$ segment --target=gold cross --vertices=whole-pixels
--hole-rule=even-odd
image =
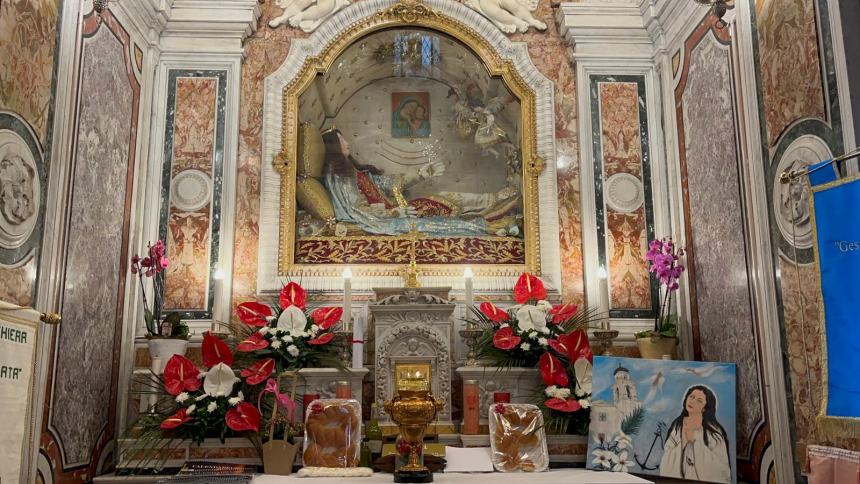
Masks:
[[[400,273],[404,280],[404,286],[407,288],[420,288],[420,283],[417,277],[420,275],[420,271],[417,266],[416,252],[416,248],[421,235],[418,231],[415,223],[413,221],[412,225],[412,229],[408,234],[406,238],[411,241],[410,252],[410,261],[408,266]]]

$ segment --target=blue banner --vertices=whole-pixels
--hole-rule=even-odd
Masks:
[[[860,367],[860,314],[858,307],[860,292],[860,177],[839,181],[832,181],[813,187],[813,203],[816,237],[816,254],[820,269],[825,336],[823,340],[826,362],[824,373],[824,407],[820,416],[823,427],[839,434],[860,435],[860,379],[857,375]]]

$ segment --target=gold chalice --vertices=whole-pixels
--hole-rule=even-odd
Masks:
[[[428,483],[433,481],[433,474],[420,460],[420,452],[423,446],[423,440],[428,424],[435,420],[437,412],[441,411],[443,407],[443,402],[433,396],[426,390],[399,390],[397,395],[391,400],[385,402],[384,406],[385,410],[399,427],[400,436],[409,446],[409,457],[406,465],[395,471],[394,483]]]

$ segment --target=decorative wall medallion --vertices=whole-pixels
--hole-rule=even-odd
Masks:
[[[644,202],[645,198],[644,193],[644,188],[638,177],[629,173],[616,173],[608,178],[605,183],[605,193],[607,205],[615,211],[621,213],[630,213],[634,212],[640,208]]]
[[[773,198],[775,219],[779,230],[784,240],[791,246],[801,249],[811,249],[813,241],[812,225],[808,201],[810,193],[808,179],[804,177],[789,185],[779,183],[779,175],[787,169],[798,170],[821,161],[832,159],[832,153],[823,140],[814,136],[802,136],[790,144],[781,158],[776,170],[773,185]]]
[[[477,11],[490,20],[503,32],[510,34],[516,32],[525,33],[531,26],[541,31],[546,30],[547,25],[534,17],[531,12],[535,11],[539,3],[537,0],[466,0],[465,5]]]
[[[332,15],[350,4],[350,0],[277,0],[278,6],[284,9],[281,15],[273,19],[269,23],[270,27],[275,28],[281,25],[288,24],[292,27],[299,28],[305,32],[309,33],[314,31],[324,21]]]
[[[0,129],[0,247],[11,249],[19,247],[25,243],[36,226],[41,200],[41,189],[37,166],[35,160],[38,155],[33,153],[23,139],[13,131]]]
[[[199,170],[193,169],[189,169],[183,171],[174,177],[171,184],[171,204],[181,211],[191,212],[196,211],[204,207],[211,200],[212,186],[212,182],[210,177],[205,173]]]

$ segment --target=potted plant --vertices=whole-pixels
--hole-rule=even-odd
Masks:
[[[169,265],[169,260],[165,254],[165,244],[159,239],[154,245],[149,245],[147,254],[144,258],[136,254],[131,258],[131,272],[138,277],[144,308],[144,313],[150,356],[165,361],[174,355],[185,355],[187,348],[187,341],[189,337],[189,328],[181,319],[179,313],[171,313],[162,318],[164,287],[164,272]],[[145,279],[152,279],[153,289],[153,299],[151,308],[148,300],[145,287]]]
[[[645,257],[649,267],[649,271],[658,281],[661,289],[662,303],[655,317],[653,330],[646,330],[636,334],[636,339],[642,358],[651,359],[661,359],[665,354],[673,358],[677,356],[677,344],[678,320],[677,315],[671,314],[672,300],[673,293],[679,289],[679,279],[684,270],[684,266],[680,263],[680,258],[685,255],[684,249],[676,247],[671,238],[664,238],[651,241]]]

